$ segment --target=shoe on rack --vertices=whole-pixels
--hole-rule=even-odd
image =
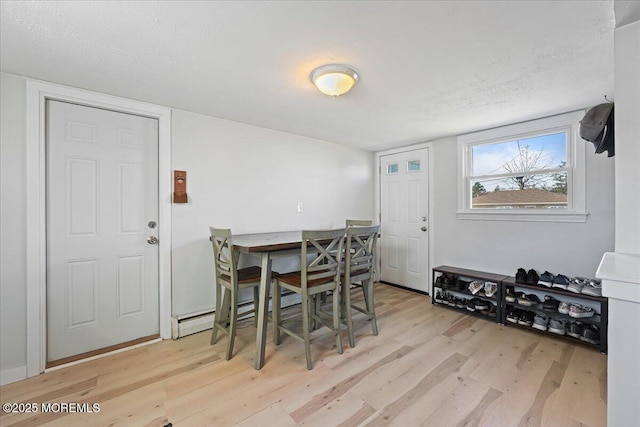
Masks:
[[[537,272],[533,269],[531,269],[527,272],[527,276],[526,283],[530,285],[535,285],[537,284],[539,280],[539,276]]]
[[[532,326],[534,318],[535,318],[535,313],[528,311],[523,311],[518,320],[518,324],[520,325],[527,326]]]
[[[487,297],[493,297],[497,291],[498,288],[497,283],[491,282],[485,282],[484,290],[486,298]]]
[[[548,331],[555,334],[561,335],[565,335],[566,333],[566,321],[561,319],[556,319],[552,318],[549,322],[548,327]]]
[[[451,275],[445,274],[444,285],[445,288],[449,289],[453,289],[457,280],[455,275]]]
[[[581,336],[580,335],[580,340],[596,345],[600,344],[600,330],[598,326],[594,324],[590,324],[585,327]]]
[[[442,288],[446,287],[445,286],[445,276],[443,275],[439,275],[436,279],[435,283],[435,287]]]
[[[475,312],[475,304],[474,299],[472,299],[468,300],[466,308],[468,311]]]
[[[436,303],[441,303],[443,302],[444,292],[437,292],[434,299]]]
[[[584,286],[585,282],[586,279],[585,279],[577,277],[572,279],[571,279],[569,284],[567,288],[568,291],[580,294]]]
[[[476,295],[480,290],[484,288],[484,282],[483,282],[475,280],[471,282],[470,282],[468,286],[469,291],[474,295]]]
[[[548,326],[549,320],[548,316],[542,313],[538,313],[534,318],[532,327],[538,330],[545,331],[546,331]]]
[[[462,298],[456,298],[456,308],[465,309],[467,305],[467,303],[466,299]]]
[[[451,307],[455,307],[456,305],[456,303],[457,297],[450,295],[447,301],[447,304]]]
[[[554,277],[554,285],[553,283],[552,288],[556,288],[564,290],[567,290],[567,288],[569,284],[569,280],[567,276],[560,274]]]
[[[591,279],[586,282],[581,292],[583,294],[592,296],[601,297],[602,295],[602,288],[601,281],[596,279]]]
[[[518,320],[521,314],[521,312],[519,309],[513,308],[508,313],[506,317],[506,320],[511,323],[518,323]]]
[[[575,318],[583,318],[594,317],[595,311],[593,308],[579,304],[571,304],[569,308],[569,316]]]
[[[491,305],[493,305],[489,302],[481,299],[476,298],[474,303],[475,305],[475,310],[478,311],[488,311]]]
[[[495,317],[496,315],[496,306],[490,303],[490,306],[488,310],[481,311],[483,312],[481,313],[491,317]]]
[[[566,331],[566,334],[570,336],[575,338],[580,339],[583,333],[584,329],[584,325],[582,322],[578,321],[570,321]]]
[[[523,268],[518,268],[518,269],[515,276],[516,282],[517,283],[526,284],[527,282],[527,273],[525,269]]]
[[[512,303],[516,301],[517,297],[512,288],[506,288],[505,297],[505,301],[508,302]]]
[[[560,314],[564,314],[568,315],[570,310],[570,304],[565,302],[560,302],[558,306],[558,311]]]
[[[463,291],[467,290],[469,285],[471,281],[459,278],[458,278],[455,284],[453,289],[457,291]]]
[[[553,297],[548,295],[545,295],[544,301],[542,304],[542,308],[544,311],[551,312],[557,312],[560,301],[559,301]]]
[[[554,282],[555,276],[547,271],[545,271],[540,277],[540,278],[537,284],[540,285],[545,286],[550,288],[553,284]]]
[[[518,304],[529,307],[535,305],[539,304],[540,302],[539,298],[534,294],[523,294],[517,299]]]

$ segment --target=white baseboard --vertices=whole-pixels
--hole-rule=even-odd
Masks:
[[[177,339],[189,335],[204,331],[212,328],[214,317],[214,311],[199,313],[189,316],[180,316],[172,318],[172,338]],[[300,303],[300,296],[294,293],[283,296],[281,300],[281,306],[284,307]],[[239,306],[239,319],[252,317],[254,313],[244,314],[253,309],[253,303],[251,302]]]
[[[0,371],[0,386],[4,386],[4,385],[23,380],[27,378],[27,370],[26,366],[21,366],[19,367]]]

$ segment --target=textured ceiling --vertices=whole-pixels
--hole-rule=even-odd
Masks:
[[[1,2],[0,58],[2,71],[172,107],[301,135],[374,150],[396,147],[588,107],[613,98],[613,32],[615,24],[613,1],[466,1],[416,2],[393,1],[183,2],[131,1],[123,2],[71,1]],[[349,94],[334,100],[319,93],[309,81],[309,72],[325,63],[344,63],[358,70],[361,80]]]

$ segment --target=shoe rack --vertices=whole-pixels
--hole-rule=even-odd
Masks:
[[[511,326],[525,329],[577,343],[596,348],[603,353],[607,353],[608,306],[608,298],[575,293],[557,288],[549,288],[545,286],[517,283],[515,277],[506,276],[501,285],[503,298],[501,303],[503,307],[502,312],[504,316],[501,323]],[[537,313],[543,313],[549,317],[566,321],[568,326],[570,321],[579,321],[586,325],[594,324],[600,328],[600,344],[594,344],[566,335],[561,335],[545,331],[541,331],[527,326],[506,322],[506,316],[512,307]],[[573,302],[587,306],[594,307],[596,314],[592,317],[576,318],[557,312],[543,311],[542,304],[546,295],[565,302]],[[514,302],[507,302],[504,298],[508,290],[512,293],[522,292],[541,295],[541,303],[530,306],[524,306]]]
[[[434,304],[467,314],[485,318],[492,321],[499,323],[504,316],[502,312],[501,297],[502,288],[500,284],[505,277],[504,275],[499,275],[481,271],[471,270],[448,266],[441,266],[432,269],[432,282],[434,285],[432,304]],[[458,307],[452,306],[447,303],[437,302],[435,297],[438,293],[442,294],[444,293],[459,300],[464,300],[468,302],[475,298],[491,303],[495,308],[495,312],[480,310],[469,311],[466,307]],[[458,279],[464,283],[476,280],[484,282],[492,282],[497,284],[497,291],[493,296],[489,297],[482,295],[480,291],[475,295],[469,290],[467,286],[458,286]],[[440,283],[440,281],[436,280],[438,276],[455,278],[456,283]]]
[[[433,287],[432,304],[463,313],[483,318],[504,325],[515,327],[580,344],[596,349],[603,353],[607,353],[608,302],[607,298],[575,293],[556,288],[548,288],[544,286],[516,283],[515,277],[443,265],[432,269],[432,279]],[[546,331],[542,331],[529,326],[511,323],[506,321],[507,313],[514,308],[535,313],[543,313],[549,317],[568,321],[579,321],[586,325],[595,324],[600,328],[600,341],[597,345],[566,335],[561,335]],[[560,301],[571,302],[593,307],[597,314],[588,318],[576,318],[557,312],[550,312],[542,310],[542,303],[546,294]],[[490,302],[497,307],[495,315],[478,311],[470,311],[465,308],[450,305],[448,301],[436,301],[438,295],[445,294],[458,301],[463,300],[467,301],[476,298]],[[479,295],[473,295],[469,289],[460,285],[458,279],[464,283],[476,280],[496,283],[498,287],[496,294],[491,297]],[[513,293],[522,292],[527,294],[534,293],[540,297],[541,303],[530,306],[521,305],[517,302],[507,302],[505,298],[507,292]],[[444,277],[455,278],[455,282],[443,281]]]

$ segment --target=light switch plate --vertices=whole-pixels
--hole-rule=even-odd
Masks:
[[[297,202],[297,211],[298,213],[302,213],[303,211],[303,202]]]

